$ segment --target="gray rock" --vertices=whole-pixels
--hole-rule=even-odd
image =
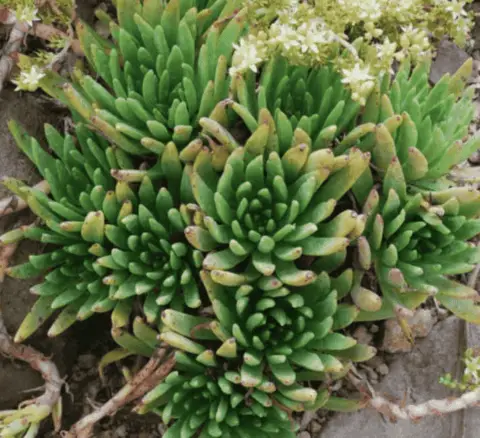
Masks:
[[[377,369],[378,373],[380,373],[382,375],[387,375],[389,372],[389,367],[385,364],[381,364]]]
[[[311,431],[314,437],[319,433],[322,428],[322,425],[316,421],[313,421],[311,425]]]
[[[374,382],[377,381],[378,383],[378,375],[372,368],[368,366],[363,364],[359,364],[359,367],[365,371],[368,379],[370,382]]]
[[[361,325],[354,330],[353,337],[361,344],[365,344],[367,345],[371,343],[373,339],[373,335],[369,332],[365,326]]]
[[[407,394],[407,403],[420,403],[433,398],[444,398],[450,396],[452,392],[437,382],[440,376],[448,372],[457,377],[461,371],[460,367],[461,363],[459,359],[463,352],[462,340],[464,323],[454,317],[450,317],[436,325],[428,337],[417,344],[411,353],[400,356],[390,367],[390,372],[375,389],[382,395],[395,398],[400,402]],[[380,414],[372,410],[365,410],[354,413],[335,415],[323,428],[320,434],[314,438],[349,438],[353,436],[363,438],[477,438],[478,434],[480,417],[478,408],[473,408],[469,411],[442,417],[428,417],[415,424],[408,421],[400,420],[395,424],[390,423],[382,418]],[[466,434],[462,435],[463,424],[461,420],[464,414],[466,418]],[[477,328],[477,344],[480,340],[480,334]]]
[[[307,428],[311,422],[315,417],[316,416],[316,412],[314,411],[305,411],[302,416],[302,418],[300,424],[300,430],[303,430]]]
[[[126,438],[127,436],[127,429],[126,425],[122,425],[118,427],[117,427],[114,432],[114,437],[117,438]]]
[[[403,352],[408,352],[412,350],[412,345],[403,333],[402,329],[396,319],[390,319],[385,324],[385,333],[381,349],[390,353]],[[435,322],[435,321],[430,310],[424,309],[420,309],[415,312],[414,316],[407,320],[409,326],[410,326],[413,339],[426,337],[430,332]]]
[[[372,367],[376,369],[379,369],[377,368],[385,363],[385,362],[383,357],[376,355],[378,356],[375,356],[365,363],[367,365]]]
[[[448,73],[452,74],[456,72],[469,57],[469,56],[465,51],[461,49],[454,43],[446,39],[445,39],[440,42],[437,52],[438,54],[433,63],[430,74],[430,81],[434,83],[438,82],[442,76]]]

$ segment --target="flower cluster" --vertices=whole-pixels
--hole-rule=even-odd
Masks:
[[[390,70],[394,61],[401,61],[408,58],[416,62],[430,58],[433,52],[432,42],[448,35],[459,45],[465,45],[472,25],[472,15],[465,10],[466,6],[472,0],[412,0],[397,2],[386,0],[333,0],[306,2],[281,0],[277,1],[249,0],[247,4],[250,19],[254,22],[249,34],[236,47],[231,74],[242,72],[249,69],[256,71],[258,65],[267,60],[275,53],[279,53],[293,64],[311,66],[323,64],[329,59],[345,76],[345,82],[352,90],[355,99],[363,103],[373,87],[372,82],[373,77]],[[345,51],[344,55],[336,57],[338,51]]]
[[[36,91],[39,86],[39,82],[45,75],[45,70],[50,69],[55,60],[56,52],[64,48],[69,38],[66,32],[71,20],[74,4],[74,0],[57,0],[53,3],[54,7],[49,6],[49,2],[38,2],[34,0],[0,0],[0,9],[5,6],[10,12],[7,25],[17,22],[22,26],[30,28],[39,22],[46,24],[54,24],[59,33],[50,32],[45,45],[49,48],[46,50],[42,49],[35,52],[35,54],[29,57],[19,54],[19,59],[18,66],[21,72],[11,81],[17,86],[15,91],[27,91],[31,92]]]
[[[47,24],[54,23],[59,31],[65,30],[70,23],[74,4],[73,0],[56,0],[54,9],[50,7],[47,2],[38,2],[41,5],[37,7],[37,3],[35,0],[0,0],[0,8],[5,7],[11,11],[9,23],[17,22],[24,26],[31,28],[35,23],[41,22]],[[34,55],[29,57],[19,54],[18,66],[21,72],[12,81],[16,86],[15,91],[36,91],[40,85],[40,80],[45,77],[45,70],[50,69],[55,60],[56,51],[63,48],[67,42],[68,37],[60,31],[57,35],[52,32],[46,45],[52,50],[37,50]]]
[[[33,6],[35,5],[18,5],[15,11],[15,18],[17,22],[24,23],[30,27],[34,24],[32,23],[39,20],[38,13],[38,9]]]
[[[54,22],[58,24],[68,24],[70,21],[75,3],[74,0],[55,0],[55,2],[44,2],[33,0],[0,0],[0,7],[5,7],[13,12],[17,21],[27,24],[32,27],[33,22],[41,20],[43,22],[49,24]]]
[[[356,63],[350,70],[346,68],[342,70],[343,78],[341,83],[346,84],[352,89],[352,99],[360,102],[363,106],[366,101],[365,96],[369,95],[375,84],[375,78],[370,73],[370,68],[367,66],[362,67],[360,63]]]

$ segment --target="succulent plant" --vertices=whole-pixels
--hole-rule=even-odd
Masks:
[[[352,100],[350,91],[343,85],[341,76],[330,66],[324,66],[314,69],[303,66],[291,66],[283,57],[275,57],[266,64],[258,79],[251,70],[241,75],[237,73],[232,84],[236,102],[232,104],[232,108],[240,115],[247,124],[253,124],[252,118],[255,119],[262,108],[268,109],[274,117],[277,127],[284,132],[293,132],[298,127],[305,131],[312,139],[312,148],[317,149],[330,147],[334,139],[356,127],[356,120],[361,108],[360,104]],[[285,150],[290,146],[288,135],[280,136],[280,150]]]
[[[295,426],[288,414],[272,397],[271,386],[266,382],[263,388],[248,390],[240,385],[238,373],[223,370],[221,366],[214,367],[199,360],[192,359],[180,350],[174,354],[179,371],[173,371],[154,389],[143,398],[140,412],[152,411],[160,415],[163,423],[167,426],[173,419],[173,425],[164,433],[164,438],[189,437],[196,435],[202,438],[224,437],[229,438],[239,437],[250,438],[261,436],[267,438],[295,438]]]
[[[190,177],[193,195],[200,209],[198,221],[184,231],[191,246],[207,254],[203,264],[204,268],[211,271],[214,281],[227,285],[240,285],[261,276],[272,277],[289,286],[301,286],[315,281],[314,271],[298,269],[296,263],[301,257],[328,258],[344,252],[351,240],[361,235],[364,225],[364,217],[346,209],[331,218],[337,203],[369,165],[369,155],[353,149],[348,156],[334,157],[330,150],[312,150],[310,137],[299,127],[293,132],[281,133],[281,125],[276,125],[268,111],[261,111],[258,126],[241,147],[229,132],[218,123],[210,119],[201,119],[205,135],[209,135],[219,142],[210,139],[211,153],[204,150],[197,153]],[[287,150],[281,151],[278,146],[284,142],[290,145]],[[216,167],[224,170],[218,175]]]
[[[335,278],[331,278],[323,271],[312,284],[301,287],[286,287],[276,280],[264,277],[253,285],[244,284],[238,287],[228,287],[215,283],[208,271],[202,271],[201,277],[213,309],[213,318],[193,316],[169,309],[162,312],[162,328],[159,340],[194,354],[214,355],[225,360],[238,371],[240,378],[238,383],[248,388],[257,388],[268,380],[273,388],[285,389],[306,380],[324,380],[328,375],[348,372],[350,361],[362,361],[370,359],[375,353],[375,349],[359,343],[354,339],[338,332],[352,323],[358,314],[358,307],[337,302],[349,293],[353,286],[353,271],[349,270]],[[309,388],[305,392],[313,403],[317,392]],[[211,342],[207,344],[201,340],[216,341],[216,345]]]
[[[364,405],[360,401],[340,399],[331,394],[330,381],[343,377],[354,363],[371,359],[376,349],[358,342],[343,331],[355,322],[405,316],[431,296],[460,317],[480,325],[480,308],[475,291],[449,278],[470,271],[480,260],[480,250],[468,241],[480,233],[480,192],[447,179],[449,171],[478,147],[478,138],[466,139],[473,114],[470,91],[463,90],[472,64],[468,62],[452,77],[446,76],[431,88],[428,82],[429,64],[403,66],[391,84],[388,74],[379,79],[364,108],[360,107],[375,79],[357,63],[341,77],[336,59],[320,67],[293,66],[280,56],[270,60],[259,72],[240,73],[232,64],[233,47],[245,56],[245,44],[235,45],[247,30],[249,16],[242,2],[222,0],[116,0],[118,23],[100,11],[98,17],[109,24],[112,40],[100,37],[83,22],[76,27],[86,57],[99,81],[76,68],[71,85],[58,75],[46,72],[40,86],[71,108],[77,140],[46,126],[46,135],[52,156],[14,122],[9,126],[21,150],[35,163],[45,181],[41,190],[8,178],[3,181],[43,221],[1,235],[0,244],[28,238],[50,245],[46,253],[30,256],[26,263],[8,268],[7,273],[16,278],[43,277],[31,290],[39,298],[17,332],[16,341],[24,340],[57,310],[61,309],[48,333],[53,337],[96,312],[111,312],[113,340],[121,347],[105,356],[100,367],[133,354],[152,358],[158,348],[172,351],[175,369],[141,400],[138,413],[156,412],[168,428],[165,437],[293,438],[297,429],[290,414],[323,407],[335,410],[354,410]],[[363,82],[361,97],[349,81]],[[252,51],[247,58],[256,66],[258,53]]]
[[[142,3],[129,0],[116,1],[118,24],[107,17],[114,43],[100,37],[83,22],[76,27],[87,59],[102,81],[76,71],[74,84],[63,84],[64,80],[51,73],[40,83],[47,92],[62,100],[72,108],[78,119],[90,123],[92,127],[129,154],[142,155],[149,154],[153,147],[156,151],[172,139],[178,147],[185,146],[198,130],[199,119],[210,114],[218,102],[227,97],[230,81],[228,65],[233,49],[232,45],[245,28],[245,13],[238,10],[237,1],[216,0],[212,1],[173,0],[166,3],[160,0],[149,0]]]
[[[427,191],[413,192],[408,190],[405,178],[399,160],[394,156],[387,170],[380,193],[373,187],[362,209],[368,219],[365,234],[366,238],[359,240],[358,249],[359,264],[367,271],[372,265],[375,269],[376,278],[383,294],[384,307],[378,312],[360,314],[359,319],[378,319],[400,313],[406,308],[416,307],[428,297],[432,295],[447,308],[462,318],[480,324],[480,307],[477,302],[477,294],[475,290],[452,280],[447,277],[470,272],[480,260],[480,248],[468,241],[480,233],[480,191],[467,187],[454,187],[439,191]]]
[[[363,124],[350,134],[346,135],[334,149],[335,154],[343,154],[352,144],[364,151],[372,151],[372,162],[377,172],[384,176],[393,157],[398,157],[407,183],[428,189],[445,189],[449,184],[443,179],[454,166],[466,160],[480,145],[480,136],[468,137],[468,130],[475,113],[471,89],[465,90],[465,84],[471,73],[472,61],[468,60],[452,77],[445,75],[433,88],[429,84],[429,63],[421,64],[411,71],[409,63],[405,63],[390,87],[384,86],[385,93],[381,91],[379,86],[372,94],[359,121]],[[358,134],[363,134],[360,142]]]
[[[166,425],[173,419],[177,420],[167,432],[172,436],[203,425],[205,436],[216,436],[220,431],[228,436],[236,436],[232,429],[237,426],[243,427],[238,436],[255,437],[252,427],[261,428],[267,436],[283,433],[292,437],[290,430],[293,426],[281,412],[315,410],[322,407],[335,410],[356,410],[362,406],[361,401],[341,399],[330,394],[328,383],[343,376],[349,371],[351,363],[369,360],[376,352],[373,347],[361,344],[339,332],[354,321],[359,311],[356,305],[338,304],[339,300],[354,292],[356,285],[352,270],[348,270],[333,278],[323,271],[312,284],[302,287],[285,287],[278,281],[264,278],[256,284],[229,287],[213,282],[209,271],[202,271],[201,276],[211,307],[201,312],[186,313],[171,309],[162,310],[159,334],[138,317],[134,320],[132,335],[125,330],[113,330],[114,339],[123,348],[112,352],[102,361],[105,365],[131,354],[150,355],[161,343],[175,349],[176,370],[145,397],[136,411],[143,413],[152,411],[159,414]],[[237,416],[248,415],[249,419],[237,424]],[[269,421],[281,414],[272,425]]]
[[[66,330],[77,318],[82,320],[97,312],[112,311],[113,326],[120,327],[126,324],[136,295],[144,295],[143,310],[149,323],[155,322],[161,309],[167,306],[181,310],[185,304],[188,308],[198,308],[201,304],[200,294],[196,281],[203,257],[200,252],[189,247],[183,236],[184,229],[190,222],[190,213],[185,206],[177,209],[182,171],[177,152],[172,142],[167,145],[160,161],[149,170],[125,171],[110,168],[117,165],[116,154],[120,150],[104,149],[105,144],[78,124],[77,129],[81,151],[77,149],[71,136],[63,137],[49,125],[45,128],[51,149],[58,155],[56,159],[45,152],[35,140],[25,135],[17,124],[12,123],[11,128],[19,146],[36,164],[47,181],[52,193],[51,199],[45,194],[11,179],[5,180],[5,184],[26,200],[29,206],[45,223],[46,227],[33,226],[8,233],[1,238],[2,242],[28,238],[57,246],[50,252],[30,257],[27,263],[7,269],[8,275],[18,278],[32,277],[48,272],[42,282],[32,288],[32,292],[40,297],[18,332],[17,340],[26,338],[56,309],[64,309],[48,332],[52,337]],[[161,175],[164,181],[173,187],[171,192],[165,187],[154,187],[149,175]],[[116,182],[109,172],[120,180]],[[126,182],[134,180],[140,184]]]
[[[202,273],[209,296],[213,303],[214,318],[194,316],[169,309],[162,312],[163,325],[159,340],[175,348],[176,370],[144,397],[138,411],[142,413],[153,411],[161,415],[163,423],[167,425],[175,419],[165,435],[174,437],[183,432],[187,436],[200,428],[203,437],[227,436],[252,438],[262,431],[264,437],[293,437],[295,425],[287,413],[318,409],[324,407],[333,409],[350,402],[331,396],[327,387],[314,388],[314,381],[343,376],[349,369],[348,362],[367,360],[375,353],[374,349],[333,331],[332,325],[338,328],[348,324],[358,311],[354,306],[337,307],[337,292],[330,289],[330,277],[324,273],[315,284],[290,290],[283,287],[257,292],[250,286],[245,285],[239,288],[227,288],[212,282],[207,272]],[[253,320],[263,313],[249,311],[255,304],[259,309],[268,300],[274,300],[278,305],[264,312],[267,316],[261,326],[253,327]],[[351,271],[331,281],[347,294],[352,278]],[[137,332],[137,337],[131,339],[132,343],[150,342]],[[263,346],[260,337],[268,330],[271,336]],[[309,317],[307,302],[313,303]],[[298,307],[303,298],[305,305]],[[301,385],[306,381],[310,381],[310,385]],[[240,308],[245,299],[250,300]],[[333,311],[333,316],[324,316]]]
[[[205,316],[193,315],[171,309],[163,310],[159,336],[137,318],[133,325],[133,335],[126,333],[116,340],[126,353],[145,354],[145,349],[152,349],[160,342],[175,349],[176,369],[143,398],[137,409],[138,413],[154,412],[160,415],[164,424],[169,426],[165,436],[189,436],[199,429],[204,437],[227,436],[256,437],[261,432],[264,437],[293,437],[296,426],[288,413],[324,408],[335,409],[358,409],[362,403],[332,396],[328,387],[323,384],[316,390],[317,381],[328,381],[339,378],[348,372],[350,363],[367,360],[375,354],[375,349],[341,334],[339,330],[349,325],[358,313],[358,309],[351,305],[338,305],[338,300],[350,293],[353,285],[353,271],[349,270],[334,278],[323,272],[313,284],[299,288],[288,288],[271,281],[261,281],[255,286],[226,287],[214,283],[206,270],[201,273],[205,289],[212,304],[212,315],[206,311]]]
[[[480,386],[480,357],[478,348],[468,348],[464,353],[462,361],[465,365],[461,379],[455,379],[450,372],[439,378],[439,383],[440,383],[450,389],[455,390],[459,390],[463,392],[477,390]]]

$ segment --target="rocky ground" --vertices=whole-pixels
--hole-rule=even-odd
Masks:
[[[459,359],[466,347],[480,345],[480,329],[472,327],[431,306],[419,311],[411,323],[417,342],[413,348],[405,339],[395,322],[357,326],[353,334],[360,342],[374,345],[380,349],[380,355],[357,369],[381,395],[411,403],[418,403],[434,397],[442,398],[452,394],[438,382],[439,376],[449,372],[458,377],[462,372]],[[63,427],[67,429],[78,419],[93,409],[96,404],[105,402],[122,384],[120,366],[112,365],[107,369],[104,382],[99,378],[97,367],[99,359],[115,345],[109,340],[108,317],[94,317],[86,323],[76,325],[61,337],[51,340],[41,331],[28,342],[52,357],[68,384],[64,397],[65,411]],[[331,414],[321,411],[315,414],[306,414],[300,417],[301,431],[298,438],[340,438],[352,436],[374,438],[422,438],[426,437],[445,438],[478,438],[480,427],[479,409],[440,418],[429,418],[418,424],[402,422],[393,425],[373,410],[350,414]],[[9,175],[33,184],[39,179],[28,160],[16,147],[7,129],[7,121],[13,118],[22,122],[31,134],[42,140],[42,125],[47,122],[62,128],[66,114],[40,93],[31,94],[15,93],[8,86],[0,95],[0,176]],[[0,357],[0,409],[10,408],[33,395],[43,382],[37,374],[21,364]],[[115,437],[146,438],[163,436],[156,417],[130,415],[127,409],[115,417],[104,421],[95,436],[99,438]],[[0,287],[0,305],[4,312],[8,331],[13,334],[35,299],[27,292],[32,282],[7,280]],[[432,82],[444,73],[455,71],[468,55],[446,41],[441,46],[433,69]],[[27,212],[0,220],[0,234],[20,223],[28,223],[33,219]],[[477,60],[473,82],[480,94],[480,24],[475,31],[477,42],[470,55]],[[83,0],[79,2],[79,14],[88,21],[94,23],[93,8],[99,4],[99,0]],[[16,264],[24,261],[28,254],[40,252],[42,248],[31,243],[22,243],[13,260]],[[480,165],[480,155],[471,158],[470,166]],[[351,392],[351,387],[338,385],[337,390],[344,393]],[[51,437],[50,426],[46,425],[42,436]],[[0,199],[7,194],[0,186]],[[480,13],[478,1],[476,7]],[[480,116],[480,98],[478,105]]]

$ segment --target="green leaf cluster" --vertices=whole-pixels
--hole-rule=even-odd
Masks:
[[[112,41],[100,37],[86,23],[80,23],[76,29],[87,59],[101,81],[77,68],[72,85],[60,86],[63,80],[51,71],[40,83],[46,91],[66,103],[73,111],[75,120],[89,121],[95,129],[128,153],[135,155],[146,155],[172,139],[180,149],[198,134],[200,119],[210,114],[217,103],[227,97],[231,80],[228,74],[228,66],[233,50],[232,43],[244,32],[246,17],[244,12],[237,12],[233,21],[229,18],[238,9],[237,1],[170,1],[166,4],[161,0],[144,2],[118,1],[118,23],[109,20]]]
[[[14,230],[0,237],[2,244],[31,238],[49,245],[45,254],[31,255],[26,263],[8,269],[8,275],[19,278],[42,277],[31,291],[40,297],[16,334],[17,342],[26,338],[55,313],[48,335],[56,336],[78,321],[100,312],[111,313],[112,337],[120,347],[104,363],[133,354],[150,357],[161,344],[174,350],[176,368],[143,399],[138,413],[156,412],[169,427],[167,437],[259,437],[293,437],[296,429],[289,413],[316,409],[355,410],[363,403],[331,396],[330,383],[346,374],[353,363],[370,359],[377,351],[358,342],[344,332],[354,322],[405,316],[431,296],[465,320],[480,324],[480,311],[474,291],[451,277],[468,272],[480,261],[479,249],[469,241],[480,233],[480,193],[474,188],[457,186],[448,172],[478,148],[478,138],[468,139],[468,126],[473,116],[471,92],[464,88],[472,65],[468,61],[458,73],[431,87],[428,82],[429,64],[404,65],[394,79],[381,78],[364,106],[360,106],[331,64],[313,68],[291,65],[281,57],[272,58],[257,75],[252,72],[228,76],[233,47],[247,27],[246,12],[233,2],[180,0],[116,0],[118,22],[110,19],[112,41],[103,39],[81,22],[77,28],[93,74],[75,71],[71,83],[51,73],[41,80],[43,89],[69,106],[76,124],[75,133],[62,135],[48,125],[45,131],[50,153],[12,121],[10,128],[21,150],[31,159],[48,184],[49,194],[13,179],[3,181],[40,218],[40,224]]]

